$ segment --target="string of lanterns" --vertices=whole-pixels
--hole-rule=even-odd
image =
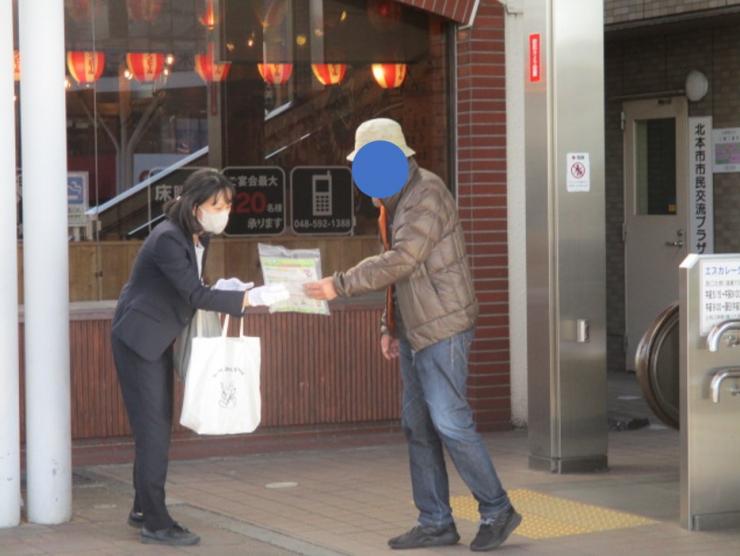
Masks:
[[[126,69],[123,76],[129,79],[134,79],[143,84],[156,82],[163,75],[169,75],[168,66],[172,64],[173,58],[162,53],[139,52],[126,54]],[[70,74],[78,84],[89,85],[97,81],[102,75],[105,65],[105,56],[103,52],[87,51],[69,51],[67,55],[67,67]],[[231,62],[217,62],[213,45],[209,45],[206,53],[194,55],[194,69],[204,82],[221,82],[227,78],[231,67]],[[371,68],[373,77],[381,88],[388,89],[401,87],[407,75],[407,64],[373,64]],[[314,77],[324,86],[340,85],[348,70],[348,64],[311,64]],[[258,64],[258,71],[265,83],[275,86],[283,85],[289,81],[293,72],[293,64],[283,63],[281,64]],[[19,51],[14,50],[14,80],[20,81],[21,66]]]
[[[124,77],[144,84],[156,82],[160,77],[169,75],[169,68],[174,62],[174,56],[151,52],[126,53],[126,67]],[[69,73],[79,85],[89,85],[95,82],[101,77],[105,67],[105,53],[93,51],[69,51],[66,60]],[[207,83],[224,81],[228,77],[232,62],[217,62],[213,45],[209,44],[206,52],[194,55],[194,71]],[[401,87],[405,80],[408,72],[407,64],[372,64],[371,69],[374,78],[378,85],[385,89],[392,89]],[[257,65],[259,73],[265,83],[275,86],[283,85],[289,81],[293,73],[293,63],[270,64],[263,63]],[[345,78],[348,68],[348,64],[312,64],[311,69],[318,82],[325,86],[339,85]],[[13,68],[15,81],[19,81],[21,73],[21,61],[19,51],[14,49],[14,61]]]
[[[155,52],[135,52],[125,54],[126,68],[123,74],[126,79],[133,79],[143,84],[154,83],[163,76],[168,77],[174,56]],[[95,82],[102,76],[105,66],[105,54],[97,51],[69,51],[66,60],[70,75],[78,84],[88,86]],[[228,78],[232,62],[217,62],[213,44],[209,43],[206,52],[194,55],[194,70],[206,84],[221,82]],[[392,0],[368,0],[368,15],[373,26],[387,31],[395,29],[401,21],[401,6]],[[400,88],[406,79],[408,68],[406,63],[376,63],[371,65],[371,72],[377,84],[384,89]],[[154,22],[162,12],[164,0],[125,0],[129,18],[134,21],[150,23]],[[278,86],[286,84],[292,76],[294,67],[292,63],[261,63],[256,66],[262,79],[267,85]],[[348,72],[348,65],[340,63],[330,64],[311,64],[312,72],[317,81],[324,86],[340,85]],[[197,20],[211,32],[218,24],[217,0],[204,0],[204,9]],[[68,0],[71,5],[70,15],[76,20],[83,21],[89,17],[95,0]],[[21,74],[21,63],[19,51],[14,50],[14,79],[19,82]],[[268,10],[268,17],[272,12],[283,13],[272,4]]]

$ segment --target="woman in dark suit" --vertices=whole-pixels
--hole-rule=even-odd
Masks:
[[[172,419],[173,342],[193,316],[196,309],[206,309],[241,317],[246,307],[253,305],[267,305],[286,298],[288,293],[276,286],[256,288],[248,291],[222,291],[206,287],[201,279],[210,237],[223,231],[228,221],[234,189],[230,181],[216,170],[204,169],[193,173],[185,182],[181,196],[165,205],[166,220],[153,230],[142,246],[135,260],[130,278],[120,295],[112,326],[112,349],[124,400],[135,441],[134,485],[135,491],[134,507],[129,516],[129,525],[141,528],[141,542],[171,545],[189,545],[199,543],[199,537],[178,524],[170,516],[165,504],[165,490]]]

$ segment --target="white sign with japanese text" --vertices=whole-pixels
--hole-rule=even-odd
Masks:
[[[714,325],[729,319],[740,319],[740,262],[737,258],[713,259],[700,261],[701,284],[700,334],[705,337]]]
[[[709,254],[714,252],[713,197],[713,168],[711,152],[712,122],[712,117],[691,117],[689,121],[689,130],[690,134],[689,147],[689,240],[688,253]]]
[[[725,128],[713,130],[712,134],[713,142],[713,171],[716,173],[727,173],[740,172],[740,128]]]
[[[566,187],[568,192],[586,192],[590,191],[590,158],[589,153],[567,153]]]

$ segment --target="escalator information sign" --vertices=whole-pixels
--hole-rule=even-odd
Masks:
[[[707,336],[713,326],[727,320],[740,319],[740,258],[713,258],[700,261],[701,281],[700,332],[702,336]]]
[[[224,168],[223,173],[233,184],[236,190],[235,196],[232,203],[232,210],[228,225],[225,231],[226,235],[235,236],[247,235],[252,236],[279,235],[285,230],[285,207],[286,185],[285,173],[281,167],[230,167]]]

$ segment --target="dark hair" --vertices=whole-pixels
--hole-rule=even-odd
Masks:
[[[168,219],[178,225],[188,236],[201,233],[203,229],[194,214],[194,209],[208,201],[213,196],[223,192],[228,199],[232,199],[235,193],[234,185],[218,170],[211,168],[203,168],[190,175],[186,180],[183,186],[182,193],[177,197],[167,202],[162,209]]]

